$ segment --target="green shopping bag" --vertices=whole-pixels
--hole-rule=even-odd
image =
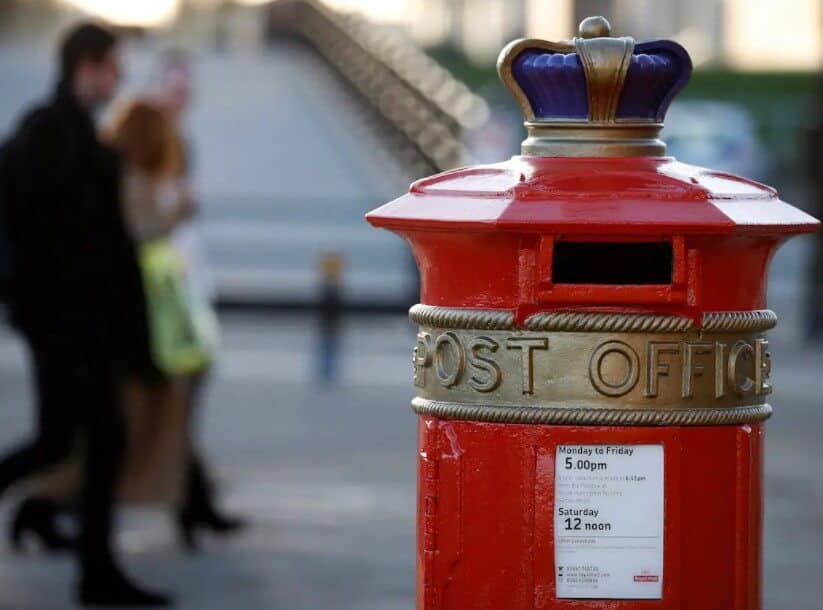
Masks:
[[[143,245],[140,250],[140,262],[147,300],[148,322],[152,355],[156,366],[167,375],[191,375],[202,371],[210,365],[216,348],[218,330],[216,318],[211,305],[193,291],[186,277],[184,260],[168,240],[162,239]]]

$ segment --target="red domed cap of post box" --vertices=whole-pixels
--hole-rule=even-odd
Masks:
[[[397,232],[410,242],[422,276],[421,303],[440,307],[513,309],[520,324],[533,312],[572,309],[654,312],[686,315],[698,321],[704,311],[754,310],[764,308],[767,266],[774,251],[788,236],[816,231],[819,221],[779,199],[775,189],[734,175],[693,166],[665,156],[665,145],[657,138],[668,103],[687,81],[692,66],[683,47],[667,41],[637,44],[630,38],[610,38],[606,19],[590,18],[581,23],[581,37],[569,42],[515,41],[502,51],[498,66],[501,77],[522,107],[529,136],[523,143],[523,154],[500,164],[458,169],[417,181],[407,194],[366,215],[371,224]]]

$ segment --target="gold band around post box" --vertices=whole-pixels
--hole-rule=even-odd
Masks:
[[[705,313],[699,326],[689,318],[671,315],[585,312],[555,312],[534,314],[517,328],[512,311],[457,309],[417,305],[411,308],[410,319],[420,325],[413,354],[414,382],[420,393],[411,404],[417,413],[452,419],[517,423],[581,425],[708,425],[737,424],[766,420],[773,410],[765,401],[772,390],[769,380],[772,365],[767,342],[760,334],[776,325],[776,315],[769,310]]]

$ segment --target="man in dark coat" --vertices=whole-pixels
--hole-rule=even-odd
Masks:
[[[129,320],[129,314],[141,297],[136,256],[126,233],[119,203],[119,173],[117,156],[97,139],[92,110],[112,98],[120,77],[115,35],[96,24],[85,24],[72,29],[60,47],[60,78],[54,96],[44,105],[34,109],[23,120],[11,144],[10,183],[6,212],[12,267],[9,302],[12,319],[30,348],[37,391],[38,429],[36,438],[0,460],[0,492],[68,457],[79,435],[86,439],[87,454],[79,510],[81,523],[79,600],[86,605],[167,605],[167,598],[140,590],[125,577],[115,562],[111,537],[114,506],[125,433],[120,404],[120,378],[129,358],[137,320]]]

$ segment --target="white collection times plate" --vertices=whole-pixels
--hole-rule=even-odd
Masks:
[[[556,598],[641,599],[661,599],[663,587],[664,470],[664,451],[662,445],[619,444],[615,445],[559,445],[556,450],[554,523]]]

